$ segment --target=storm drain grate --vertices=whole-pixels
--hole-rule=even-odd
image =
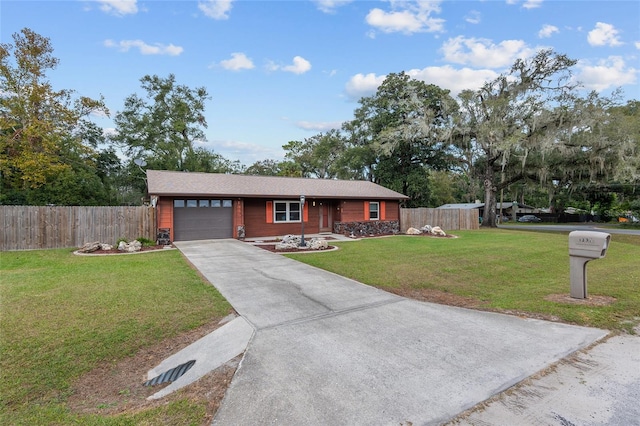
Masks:
[[[183,375],[195,364],[196,360],[191,360],[174,368],[173,368],[145,382],[143,386],[151,386],[168,382],[172,382],[176,380]]]

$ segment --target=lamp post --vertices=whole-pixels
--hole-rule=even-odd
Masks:
[[[301,238],[300,247],[306,247],[306,245],[304,237],[304,214],[305,196],[301,194],[300,199],[300,209],[301,229]]]

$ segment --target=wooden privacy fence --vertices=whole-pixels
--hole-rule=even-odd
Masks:
[[[0,206],[0,222],[1,228],[0,251],[13,250],[79,247],[88,242],[98,241],[102,243],[115,244],[119,238],[134,239],[140,237],[156,240],[155,209],[147,206],[137,207],[126,206],[122,207],[49,206]]]
[[[401,208],[401,232],[404,233],[411,227],[420,228],[426,225],[437,226],[441,227],[445,232],[451,230],[474,230],[479,229],[479,209],[447,209],[425,208]]]

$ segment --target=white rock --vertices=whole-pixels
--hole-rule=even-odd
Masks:
[[[127,243],[123,241],[120,242],[118,246],[118,250],[120,251],[129,252],[136,252],[141,250],[142,246],[142,245],[138,240],[134,240],[133,242]]]
[[[406,231],[407,236],[408,235],[418,235],[423,234],[421,233],[423,232],[418,229],[411,227]]]
[[[328,243],[327,241],[323,239],[314,238],[308,243],[308,247],[313,250],[324,250],[328,248]]]
[[[431,229],[431,234],[439,236],[446,236],[446,233],[440,227],[436,226]]]
[[[78,251],[82,253],[90,253],[100,249],[100,243],[96,241],[97,242],[93,242],[85,243]]]

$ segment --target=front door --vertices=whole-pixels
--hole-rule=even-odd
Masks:
[[[332,216],[331,203],[326,201],[320,202],[319,227],[319,232],[332,232]]]

